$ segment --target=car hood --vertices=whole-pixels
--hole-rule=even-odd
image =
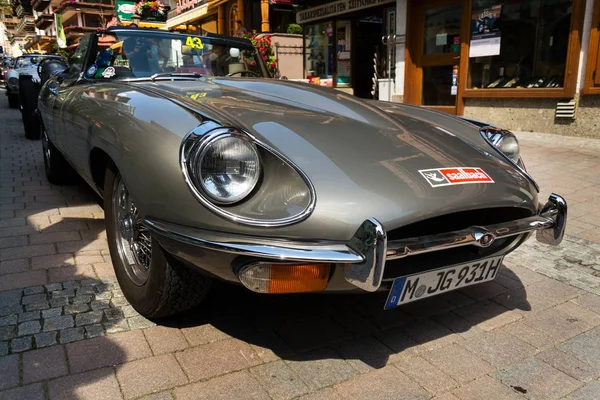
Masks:
[[[497,154],[481,136],[477,127],[449,115],[407,106],[365,101],[335,90],[283,80],[236,79],[215,79],[196,81],[175,81],[134,84],[173,99],[222,124],[245,129],[263,143],[282,153],[305,172],[315,187],[317,204],[314,214],[333,225],[338,224],[347,225],[349,234],[366,218],[375,217],[383,223],[387,230],[426,218],[475,208],[502,207],[522,207],[534,212],[537,206],[537,192],[532,182],[520,171]],[[493,183],[460,184],[433,187],[419,170],[457,167],[480,168],[493,179]]]

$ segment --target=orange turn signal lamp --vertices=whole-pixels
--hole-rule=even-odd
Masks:
[[[314,292],[324,290],[327,286],[331,268],[331,264],[286,264],[264,263],[255,263],[242,268],[239,273],[239,277],[242,284],[247,288],[255,292],[273,294]]]

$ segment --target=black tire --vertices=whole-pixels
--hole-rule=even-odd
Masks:
[[[14,94],[7,94],[9,106],[11,108],[18,108],[19,106],[19,99],[18,95]]]
[[[36,85],[33,81],[31,75],[24,75],[19,77],[19,95],[22,117],[26,138],[32,140],[36,140],[40,138],[40,121],[36,111],[38,99],[38,93]]]
[[[58,185],[66,185],[71,184],[75,180],[76,174],[74,170],[52,143],[48,137],[43,124],[40,124],[45,172],[47,178],[50,183]]]
[[[211,283],[211,279],[180,265],[170,257],[168,257],[160,245],[155,239],[151,237],[151,259],[147,273],[147,279],[142,282],[135,282],[125,267],[123,253],[119,250],[121,237],[115,216],[115,209],[113,198],[115,191],[115,183],[121,180],[120,174],[112,164],[106,171],[104,189],[104,205],[107,237],[112,261],[119,284],[127,300],[140,314],[147,318],[163,318],[183,312],[201,303],[208,293]]]

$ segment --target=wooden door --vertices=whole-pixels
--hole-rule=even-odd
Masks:
[[[462,20],[465,6],[461,0],[447,0],[425,1],[412,1],[409,8],[409,35],[413,37],[409,39],[407,61],[407,78],[408,82],[405,101],[457,115],[458,91],[458,83],[461,49],[461,31],[463,31]]]

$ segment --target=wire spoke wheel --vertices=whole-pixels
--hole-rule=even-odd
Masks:
[[[143,222],[126,186],[120,175],[115,178],[112,200],[112,204],[114,212],[113,216],[116,228],[116,233],[117,249],[124,266],[129,279],[137,286],[143,285],[148,279],[151,262],[152,244],[150,231],[143,224]]]

